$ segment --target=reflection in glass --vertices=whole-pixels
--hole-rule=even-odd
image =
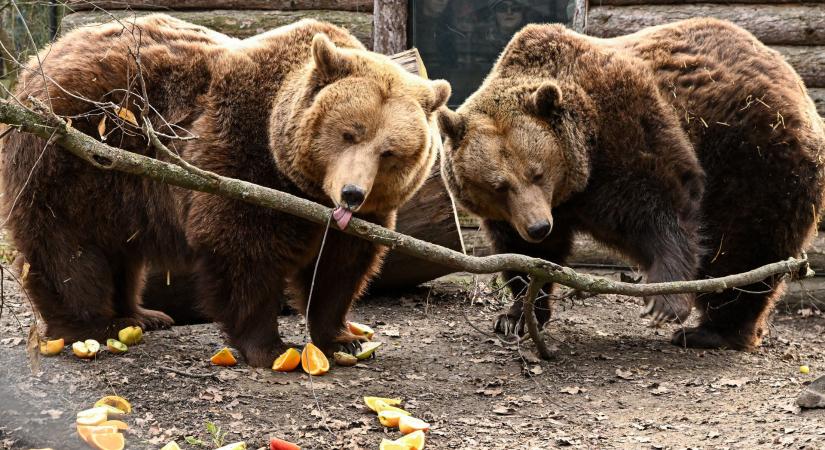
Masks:
[[[441,78],[449,80],[453,86],[453,95],[450,101],[450,106],[457,106],[471,93],[475,90],[489,71],[498,55],[516,32],[528,23],[570,23],[576,0],[411,0],[412,31],[412,45],[418,48],[425,63],[430,78]]]

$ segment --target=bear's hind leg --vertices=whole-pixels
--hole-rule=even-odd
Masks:
[[[124,256],[115,273],[115,284],[114,305],[118,316],[127,319],[132,319],[145,330],[165,329],[171,326],[174,322],[168,315],[160,311],[143,308],[140,303],[145,277],[145,264],[140,258],[131,258]]]
[[[227,256],[215,254],[207,250],[198,255],[196,265],[198,296],[208,316],[213,317],[227,334],[231,345],[239,350],[249,365],[257,367],[270,367],[277,356],[281,354],[286,348],[280,337],[278,330],[278,315],[281,305],[279,298],[283,291],[282,287],[283,283],[279,268],[270,262],[258,261],[238,255]]]

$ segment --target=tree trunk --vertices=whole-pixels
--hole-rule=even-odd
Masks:
[[[806,5],[796,4],[782,5],[702,4],[681,4],[677,5],[612,6],[592,7],[588,16],[587,33],[598,37],[611,37],[631,33],[646,27],[668,23],[678,20],[706,16],[728,20],[748,30],[764,43],[772,45],[825,45],[825,16],[821,5]]]
[[[306,17],[329,22],[347,29],[368,48],[372,42],[372,14],[364,12],[318,10],[294,11],[253,10],[214,10],[210,11],[169,11],[168,14],[191,23],[203,26],[236,38],[247,38],[278,27],[291,24]],[[81,26],[110,21],[114,18],[122,19],[149,14],[153,11],[122,11],[105,12],[95,11],[80,12],[68,15],[62,20],[62,33]]]
[[[126,9],[182,10],[193,9],[211,10],[216,9],[248,9],[271,10],[329,10],[371,12],[373,7],[373,0],[124,0],[105,0],[99,1],[77,0],[69,0],[65,3],[71,10],[78,11],[97,9],[113,10]]]
[[[408,0],[375,0],[373,9],[374,13],[374,43],[373,47],[374,51],[385,54],[391,54],[401,52],[407,48],[407,32]]]

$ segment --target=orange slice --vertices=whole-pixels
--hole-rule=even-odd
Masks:
[[[123,435],[117,431],[113,433],[93,433],[91,436],[91,444],[99,450],[123,450],[125,446],[125,440]]]
[[[425,443],[426,439],[424,431],[418,430],[399,438],[396,442],[405,444],[412,450],[423,450]]]
[[[118,420],[108,420],[98,425],[101,426],[111,426],[116,428],[116,431],[123,431],[128,429],[128,424],[122,421]]]
[[[131,413],[132,409],[130,403],[125,399],[121,397],[117,396],[105,396],[98,400],[94,405],[96,407],[109,406],[120,410],[123,414],[127,414]]]
[[[60,339],[44,341],[40,342],[40,351],[41,355],[48,356],[54,356],[62,352],[65,345],[64,339]]]
[[[407,415],[403,413],[398,411],[387,410],[383,410],[378,413],[378,417],[379,421],[383,426],[391,428],[395,428],[399,426],[399,422],[400,418]]]
[[[430,429],[430,425],[422,420],[415,418],[411,416],[404,416],[399,419],[399,429],[404,435],[409,434],[416,431],[427,431]]]
[[[372,328],[366,325],[355,322],[347,322],[348,330],[353,334],[359,336],[364,336],[366,339],[371,340],[375,333]]]
[[[80,437],[87,443],[91,443],[91,435],[97,433],[115,433],[119,430],[114,426],[105,425],[101,424],[102,425],[89,426],[77,425],[77,432]]]
[[[375,412],[380,412],[383,408],[381,407],[392,406],[396,406],[402,404],[402,399],[398,398],[391,398],[373,397],[365,396],[363,398],[364,402],[371,410]]]
[[[380,442],[379,450],[411,450],[411,447],[403,443],[397,441],[393,441],[386,439],[382,439],[381,444]]]
[[[282,372],[290,372],[296,369],[301,362],[301,354],[294,348],[290,348],[279,356],[273,363],[272,370]]]
[[[325,355],[318,347],[311,343],[307,343],[304,348],[301,355],[301,363],[304,371],[314,376],[319,376],[329,372],[329,362]]]
[[[237,364],[237,361],[231,352],[228,348],[224,347],[210,358],[211,364],[222,366],[233,366]]]

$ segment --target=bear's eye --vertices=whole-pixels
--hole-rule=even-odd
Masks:
[[[390,157],[395,156],[395,153],[393,151],[389,150],[386,150],[382,152],[380,156],[383,158],[387,158]]]
[[[350,143],[355,143],[356,138],[354,134],[350,132],[345,132],[342,134],[342,138],[345,142]]]
[[[506,182],[499,182],[495,184],[494,185],[494,189],[496,193],[502,194],[507,192],[510,188],[509,184]]]

